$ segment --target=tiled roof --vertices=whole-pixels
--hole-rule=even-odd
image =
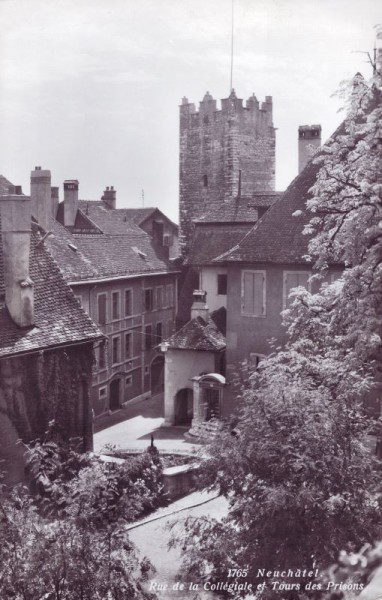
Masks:
[[[13,184],[2,175],[0,175],[0,195],[8,194],[13,192],[13,188],[14,188]]]
[[[199,265],[211,263],[214,259],[230,249],[241,241],[251,228],[252,224],[211,224],[201,225],[200,223],[196,225],[190,250],[187,259],[187,264]]]
[[[259,210],[270,207],[282,194],[281,192],[259,192],[250,197],[241,197],[222,203],[218,209],[216,208],[196,220],[196,222],[212,223],[215,222],[232,222],[253,223],[257,221]]]
[[[59,265],[66,279],[71,282],[104,279],[111,277],[137,275],[148,273],[163,273],[172,272],[176,269],[165,256],[165,250],[154,246],[150,236],[134,224],[128,233],[115,235],[103,234],[76,234],[69,231],[59,223],[52,219],[51,229],[54,235],[47,239],[46,244]]]
[[[95,201],[79,200],[79,207],[83,214],[99,227],[104,234],[124,234],[137,231],[139,224],[135,222],[132,216],[126,214],[128,209],[111,209],[107,207],[103,201]],[[154,209],[146,209],[151,211]]]
[[[310,221],[311,215],[307,213],[305,206],[310,190],[316,179],[320,166],[310,161],[301,173],[295,178],[286,191],[266,213],[236,247],[232,247],[232,250],[217,258],[217,262],[259,262],[305,264],[304,256],[308,253],[309,237],[302,233],[305,225]]]
[[[80,280],[93,279],[98,277],[98,271],[91,261],[80,249],[76,238],[64,227],[57,221],[52,219],[50,228],[54,235],[47,238],[46,244],[53,256],[59,265],[67,281],[75,281]]]
[[[155,248],[154,244],[149,235],[141,231],[130,235],[111,235],[107,234],[99,236],[74,236],[76,244],[84,256],[88,258],[100,277],[117,276],[158,272],[166,273],[176,270],[165,257],[165,249]]]
[[[107,207],[103,201],[80,200],[79,205],[80,211],[101,229],[104,234],[119,234],[128,233],[131,231],[136,231],[136,228],[143,224],[149,217],[157,213],[165,218],[177,230],[177,226],[157,208],[153,207],[141,208],[129,208],[111,209]]]
[[[224,336],[219,330],[211,318],[207,323],[200,317],[196,317],[190,321],[166,341],[171,349],[199,350],[204,351],[219,351],[225,349],[226,345],[226,341]]]
[[[38,224],[32,223],[30,267],[30,276],[34,283],[34,296],[35,324],[32,328],[21,329],[12,321],[4,304],[4,289],[3,273],[0,271],[0,288],[3,292],[0,298],[0,357],[76,343],[96,340],[103,335],[79,305],[70,288],[66,283],[58,266],[48,251],[44,243],[38,243],[41,239],[40,230]],[[0,257],[2,257],[2,242],[0,237]]]

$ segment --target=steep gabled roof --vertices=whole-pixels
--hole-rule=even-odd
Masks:
[[[206,223],[222,223],[226,222],[233,223],[254,223],[258,220],[259,214],[259,208],[262,213],[263,211],[271,206],[283,194],[280,192],[273,192],[259,192],[250,197],[244,196],[223,202],[219,208],[215,208],[204,215],[195,220],[195,222]]]
[[[306,264],[304,257],[308,252],[309,237],[303,234],[304,226],[310,221],[311,215],[306,212],[306,201],[309,196],[309,191],[315,182],[320,166],[311,160],[303,170],[292,182],[284,193],[240,242],[228,252],[218,257],[215,262],[254,262]]]
[[[79,210],[94,223],[106,234],[119,234],[128,233],[131,231],[135,231],[137,227],[141,227],[148,218],[157,214],[163,218],[177,230],[177,225],[174,223],[156,207],[138,208],[125,208],[111,209],[102,201],[79,200]]]
[[[212,319],[209,319],[207,324],[202,318],[198,316],[187,323],[178,331],[166,341],[170,349],[198,350],[201,351],[219,351],[225,349],[226,345],[226,341],[224,336],[219,330]]]
[[[66,282],[58,266],[41,240],[40,228],[36,223],[32,223],[32,230],[30,250],[30,275],[34,285],[34,299],[35,323],[33,327],[21,329],[11,319],[4,303],[4,279],[2,269],[0,273],[0,357],[6,357],[27,352],[53,348],[60,346],[94,341],[104,336],[80,306]],[[1,260],[3,253],[2,240],[0,235],[0,254]]]
[[[189,253],[188,254],[186,264],[193,265],[210,264],[217,257],[230,249],[241,240],[248,232],[252,228],[252,224],[208,224],[204,225],[197,223],[195,229]]]

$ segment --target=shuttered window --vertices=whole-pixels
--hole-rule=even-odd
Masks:
[[[250,316],[266,316],[266,276],[265,271],[242,271],[242,314]]]
[[[294,288],[301,286],[308,290],[310,287],[308,281],[310,276],[310,272],[296,272],[284,271],[283,294],[283,309],[288,308],[290,305],[289,292]]]

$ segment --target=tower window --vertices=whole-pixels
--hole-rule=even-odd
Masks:
[[[207,175],[203,175],[203,187],[206,188],[208,187],[208,177]]]

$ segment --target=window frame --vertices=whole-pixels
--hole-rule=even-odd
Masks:
[[[155,343],[157,344],[161,343],[164,338],[163,331],[163,323],[160,321],[158,321],[155,326]],[[158,326],[160,326],[160,337],[158,334]]]
[[[100,325],[106,325],[108,321],[108,296],[107,292],[101,292],[97,294],[97,323]],[[101,296],[105,298],[105,310],[104,308],[105,316],[105,320],[103,323],[100,319],[100,300]]]
[[[217,273],[217,295],[222,295],[227,296],[227,273]],[[225,278],[225,284],[223,287],[225,290],[225,292],[222,292],[218,290],[221,288],[221,285],[219,285],[219,280],[221,283],[221,279],[222,277]]]
[[[168,283],[170,284],[166,284],[166,307],[169,308],[173,307],[175,304],[175,288],[173,283]]]
[[[133,315],[133,288],[125,288],[124,291],[124,318],[129,317]],[[129,302],[130,308],[130,312],[127,313],[126,310],[126,294],[129,293],[130,298]]]
[[[241,316],[260,318],[265,318],[267,315],[266,294],[267,284],[267,274],[266,270],[241,269]],[[262,307],[263,305],[263,310],[262,314],[257,314],[244,311],[244,291],[245,293],[244,285],[245,273],[257,274],[262,275],[263,279],[263,300]]]
[[[289,294],[287,294],[286,285],[287,275],[308,275],[308,282],[307,291],[311,292],[311,284],[309,280],[312,274],[312,271],[288,270],[283,270],[283,297],[282,310],[285,310],[290,307],[288,306]],[[300,286],[295,286],[291,289],[293,289]]]
[[[131,360],[133,357],[133,331],[129,331],[124,333],[124,354],[125,360]],[[126,342],[128,338],[129,340],[129,353],[127,353],[127,346]]]
[[[143,293],[144,293],[144,297],[143,304],[144,312],[150,312],[155,309],[154,308],[154,297],[153,288],[144,288]],[[146,300],[146,294],[149,293],[150,297],[150,307],[148,307]]]
[[[120,320],[121,316],[121,301],[120,303],[121,298],[120,291],[118,290],[111,292],[111,319],[112,321],[116,321]],[[117,308],[117,313],[116,315],[114,311],[115,307]],[[115,306],[114,299],[117,298],[117,302]]]
[[[120,335],[114,335],[116,336],[112,336],[112,365],[120,364],[121,360],[121,344]],[[117,360],[113,360],[115,359],[114,352],[114,346],[116,340],[117,342],[117,346],[118,352],[117,350],[118,355]]]

